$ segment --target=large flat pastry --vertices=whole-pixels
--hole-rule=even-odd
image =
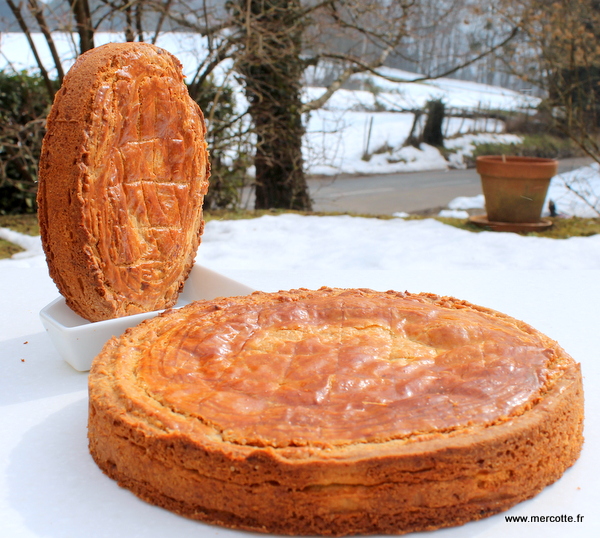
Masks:
[[[146,43],[115,43],[96,48],[79,57],[66,76],[47,120],[47,130],[40,158],[38,203],[41,235],[51,275],[69,307],[91,322],[166,308],[174,304],[193,263],[203,230],[202,203],[208,187],[209,165],[205,139],[206,129],[202,112],[186,91],[180,62],[167,51]]]
[[[344,535],[362,533],[402,533],[458,525],[500,512],[534,495],[559,478],[578,457],[583,441],[583,393],[579,366],[555,342],[519,320],[456,299],[425,294],[323,288],[317,291],[299,290],[198,302],[145,322],[108,343],[93,364],[90,376],[89,440],[92,457],[106,474],[145,500],[188,517],[233,528],[280,534]]]

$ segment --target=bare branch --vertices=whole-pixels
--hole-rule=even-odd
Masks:
[[[364,70],[356,64],[348,67],[340,74],[334,82],[329,85],[321,96],[307,103],[304,103],[301,110],[302,114],[321,108],[342,86],[351,76]]]
[[[54,87],[47,71],[44,66],[31,35],[31,32],[21,12],[21,2],[18,7],[12,0],[6,0],[28,42],[37,64],[38,68],[43,79],[51,101],[53,101],[55,93]]]
[[[419,81],[435,79],[446,77],[456,72],[477,62],[483,58],[493,53],[499,49],[505,46],[519,34],[519,27],[514,27],[509,35],[501,42],[478,55],[473,58],[442,73],[435,76],[431,75],[417,79],[412,80],[409,82],[419,82]]]
[[[46,22],[42,9],[37,2],[37,0],[28,0],[30,11],[37,21],[41,31],[45,38],[53,59],[57,73],[59,84],[62,84],[64,76],[64,69],[63,71],[61,60],[58,53],[51,33]]]
[[[590,199],[590,193],[582,193],[575,188],[571,183],[564,182],[564,186],[577,198],[581,201],[596,213],[600,218],[600,206],[591,202]],[[596,158],[596,163],[599,160]]]
[[[88,0],[70,0],[70,6],[76,22],[76,26],[80,41],[80,53],[83,54],[85,52],[94,48],[94,29],[92,25],[90,9]]]
[[[158,38],[163,26],[172,3],[172,0],[165,0],[164,5],[160,13],[160,17],[154,32],[154,35],[151,41],[152,44],[156,44]]]
[[[226,40],[221,43],[216,51],[212,55],[207,57],[198,67],[190,85],[193,89],[204,83],[207,78],[228,54],[234,45],[231,41]]]

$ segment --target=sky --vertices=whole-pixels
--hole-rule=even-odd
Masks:
[[[230,268],[259,270],[264,269],[290,270],[308,267],[330,269],[417,269],[438,266],[447,268],[600,269],[600,235],[559,240],[495,232],[473,233],[443,224],[433,219],[407,220],[400,213],[390,220],[346,216],[324,217],[285,214],[245,220],[208,222],[198,251],[197,262],[217,271]],[[403,145],[412,125],[412,114],[397,111],[422,105],[430,98],[440,98],[450,107],[516,109],[535,105],[535,99],[508,90],[470,82],[442,79],[426,84],[403,84],[372,76],[368,86],[376,91],[339,91],[325,107],[308,117],[304,151],[308,173],[330,174],[347,173],[384,173],[465,167],[463,157],[471,152],[475,142],[488,140],[519,141],[518,136],[502,134],[502,123],[455,119],[445,125],[446,134],[451,137],[444,144],[454,152],[447,161],[436,148],[423,145],[419,149]],[[553,177],[548,195],[562,216],[598,217],[600,208],[600,168],[596,164]],[[0,260],[0,266],[44,266],[45,262],[39,237],[29,237],[0,227],[0,236],[27,249],[8,260]],[[467,218],[466,209],[484,207],[483,197],[459,197],[448,202],[444,215]],[[25,64],[28,60],[11,41],[14,63]],[[384,75],[411,80],[414,74],[386,69]],[[305,99],[317,98],[323,88],[305,87]],[[185,66],[194,59],[183,51],[180,57]],[[9,42],[5,34],[2,38],[3,55]],[[488,132],[475,134],[467,132],[483,129]]]

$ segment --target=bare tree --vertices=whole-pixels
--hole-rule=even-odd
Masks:
[[[28,43],[36,61],[40,73],[43,78],[48,94],[50,100],[54,99],[55,88],[48,71],[42,61],[32,36],[32,31],[27,21],[26,16],[23,10],[22,2],[16,3],[12,0],[6,0],[22,31],[27,38]],[[57,72],[61,82],[64,75],[52,37],[45,20],[43,12],[34,0],[29,5],[34,16],[40,27],[40,30],[46,38],[49,47],[52,52],[55,63],[59,66]]]
[[[503,57],[507,69],[533,87],[541,90],[543,100],[539,110],[551,128],[570,139],[590,157],[600,164],[600,0],[554,0],[550,3],[543,0],[501,0],[499,13],[505,20],[519,28],[519,38],[513,41]],[[595,213],[600,214],[597,199],[585,178],[575,177],[565,186],[589,206]]]
[[[554,122],[554,126],[568,136],[590,156],[600,163],[600,145],[598,139],[600,132],[600,0],[553,0],[550,10],[545,0],[502,0],[502,15],[520,29],[520,38],[512,43],[507,65],[510,70],[532,85],[542,89],[545,96],[543,105]]]
[[[248,113],[252,116],[256,145],[254,162],[256,174],[255,189],[255,208],[260,209],[266,208],[311,209],[311,203],[304,175],[302,151],[302,141],[304,130],[302,119],[301,80],[304,69],[302,37],[307,18],[299,0],[239,0],[232,10],[233,21],[238,30],[235,60],[236,70],[244,79],[245,92],[249,103]]]
[[[80,41],[80,55],[91,49],[94,48],[94,28],[92,23],[89,0],[71,0],[70,4],[76,24],[76,28]]]
[[[215,81],[211,74],[224,62],[231,62],[243,87],[248,107],[237,116],[230,114],[229,120],[238,120],[247,114],[250,119],[254,137],[254,149],[256,208],[311,209],[311,203],[306,182],[302,151],[305,115],[322,106],[356,73],[375,72],[401,53],[408,42],[423,39],[426,34],[414,16],[427,7],[430,18],[450,13],[471,4],[472,0],[440,0],[438,14],[430,0],[231,0],[227,3],[217,0],[101,0],[91,12],[89,0],[66,0],[79,37],[79,46],[81,53],[93,43],[94,31],[109,21],[119,21],[127,40],[146,39],[155,42],[165,24],[172,30],[198,33],[204,37],[206,46],[196,72],[189,81],[191,93],[202,102],[205,83]],[[428,72],[418,80],[450,74],[477,61],[515,36],[509,28],[499,39],[476,51],[463,55],[454,62],[447,61],[434,73]],[[308,66],[326,66],[332,75],[327,86],[316,99],[304,103],[301,97],[303,75]],[[210,92],[209,104],[228,92]],[[209,123],[211,130],[224,133],[227,129]],[[228,129],[229,133],[246,131],[242,129]]]

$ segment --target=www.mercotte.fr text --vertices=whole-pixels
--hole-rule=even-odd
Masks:
[[[580,514],[574,516],[564,514],[560,515],[529,516],[505,516],[505,522],[522,523],[544,523],[548,522],[577,523],[583,522],[584,516]]]

